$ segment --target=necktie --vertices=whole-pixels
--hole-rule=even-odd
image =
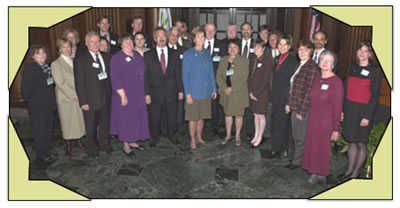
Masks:
[[[318,52],[315,52],[314,55],[313,61],[316,63],[318,63]]]
[[[243,51],[242,55],[248,57],[247,55],[248,51],[248,45],[246,40],[246,44]]]
[[[100,62],[99,57],[97,52],[95,55],[96,61],[95,62],[99,64],[99,68],[97,68],[101,70],[101,72],[103,72],[103,68],[101,63]]]
[[[163,70],[163,73],[165,76],[166,72],[166,68],[165,55],[163,49],[161,49],[160,61],[162,70]]]
[[[208,41],[208,45],[207,49],[210,53],[211,55],[211,45],[210,41]]]

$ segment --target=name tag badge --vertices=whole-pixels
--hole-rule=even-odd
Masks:
[[[110,40],[110,42],[112,45],[116,45],[116,41],[114,40]]]
[[[370,72],[368,70],[362,69],[361,74],[361,75],[366,76],[368,76]]]
[[[180,59],[183,59],[183,54],[180,54]]]
[[[250,48],[249,51],[250,53],[254,53],[254,49],[252,48]]]
[[[322,84],[321,89],[324,90],[328,90],[329,86],[328,84]]]
[[[92,68],[93,67],[98,69],[100,67],[99,63],[93,62],[92,64]]]
[[[147,49],[147,43],[146,43],[144,45]]]
[[[101,80],[107,79],[108,77],[106,72],[102,72],[98,74],[98,79]]]
[[[54,81],[52,77],[48,78],[47,79],[47,84],[48,86],[54,84]]]
[[[130,62],[131,60],[131,58],[130,57],[126,57],[125,61],[126,59],[126,62]]]
[[[218,48],[214,48],[214,52],[219,52],[221,50]]]
[[[221,58],[220,56],[214,56],[213,59],[214,62],[219,62]]]
[[[260,68],[262,65],[262,63],[258,63],[257,66],[257,68]]]
[[[229,76],[233,75],[234,74],[234,70],[231,68],[227,71],[226,75]]]

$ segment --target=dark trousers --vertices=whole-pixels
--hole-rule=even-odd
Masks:
[[[184,110],[184,105],[185,99],[178,101],[177,114],[177,125],[178,133],[180,133],[184,132],[184,123],[185,125],[184,115],[185,111]],[[167,133],[167,128],[168,124],[167,120],[168,120],[167,116],[166,111],[164,111],[162,117],[161,126],[160,128],[162,133],[166,135]]]
[[[152,102],[150,106],[149,107],[149,123],[150,129],[151,139],[150,143],[154,144],[158,143],[160,135],[160,127],[163,115],[165,114],[165,118],[168,136],[171,141],[175,141],[177,137],[177,116],[178,102],[163,102],[165,103]]]
[[[294,165],[301,165],[303,157],[304,152],[304,148],[308,123],[308,117],[309,113],[307,112],[302,118],[302,120],[297,119],[296,116],[296,111],[292,111],[291,117],[292,135],[294,142],[295,146],[294,155],[291,163]]]
[[[272,115],[273,123],[274,121],[272,134],[273,132],[272,139],[272,151],[277,152],[282,151],[286,151],[288,150],[289,142],[288,138],[289,136],[289,124],[290,114],[286,114],[285,109],[285,105],[276,105],[278,104],[272,106],[273,110]]]
[[[214,100],[212,100],[212,114],[211,123],[211,127],[213,130],[217,130],[224,127],[225,115],[223,109],[223,108],[220,104],[220,99],[219,101],[220,96],[216,96],[218,97]]]
[[[272,112],[273,110],[272,103],[269,103],[268,105],[268,109],[266,114],[265,115],[266,121],[266,125],[263,133],[263,137],[270,138],[272,135]]]
[[[55,111],[53,110],[29,110],[30,117],[31,119],[31,123],[33,130],[33,148],[36,153],[36,158],[38,159],[42,159],[42,160],[48,157],[49,157],[50,147],[51,143],[53,126],[54,116]]]
[[[245,111],[244,120],[245,118],[245,125],[246,133],[247,137],[253,137],[255,133],[255,129],[254,116],[253,112],[249,109],[251,108],[246,108]]]
[[[85,126],[86,131],[87,151],[89,155],[97,155],[99,150],[107,151],[111,151],[111,147],[109,134],[110,120],[110,112],[109,108],[105,107],[98,110],[83,111]]]

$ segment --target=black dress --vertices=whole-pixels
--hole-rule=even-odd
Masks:
[[[357,64],[353,64],[349,67],[345,81],[344,102],[343,106],[344,118],[342,132],[343,137],[350,143],[368,143],[369,134],[372,126],[372,121],[378,104],[380,92],[382,75],[381,69],[377,65],[371,64],[365,67],[362,67]],[[370,120],[368,126],[363,127],[359,126],[363,118]]]

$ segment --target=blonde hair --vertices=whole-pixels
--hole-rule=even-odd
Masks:
[[[61,38],[63,38],[67,39],[68,34],[72,32],[74,35],[76,40],[76,44],[79,44],[80,39],[79,38],[79,33],[77,32],[78,31],[72,28],[67,28],[69,29],[66,29],[63,33]]]

